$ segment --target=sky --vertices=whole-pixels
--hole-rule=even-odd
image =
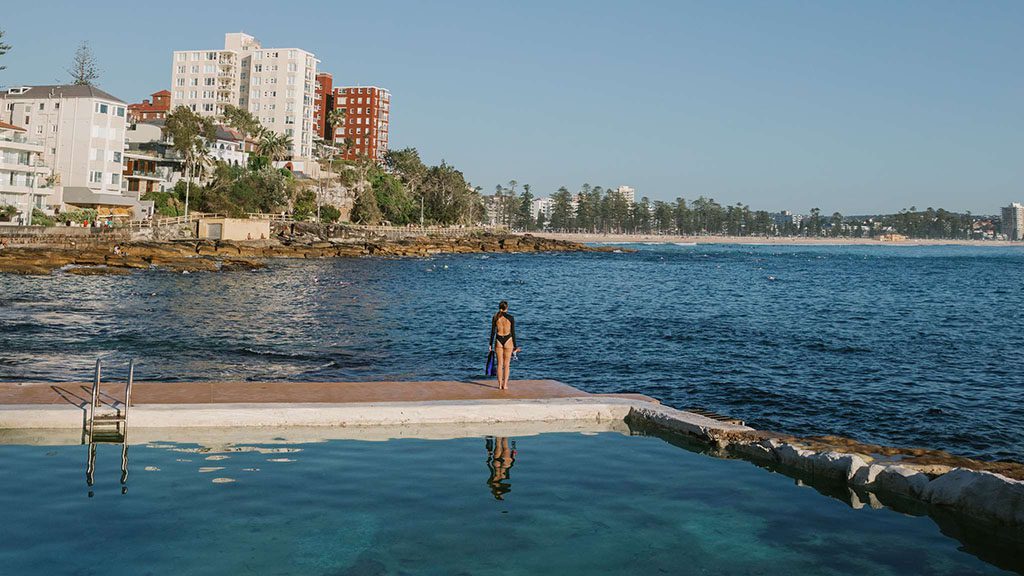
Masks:
[[[46,2],[11,2],[0,16],[0,26],[13,49],[0,60],[0,87],[68,81],[65,71],[79,42],[89,41],[101,67],[100,87],[130,103],[169,86],[172,50],[222,48],[225,32],[243,31],[257,37],[265,47],[297,47],[314,52],[338,84],[378,85],[392,91],[391,148],[415,147],[429,164],[447,160],[488,193],[514,179],[542,197],[561,187],[630,185],[653,201],[706,196],[728,205],[742,202],[753,209],[840,212],[848,215],[890,212],[916,205],[992,215],[1011,201],[1024,201],[1024,1],[834,2],[742,1],[474,1],[304,2],[219,1],[130,4],[123,7],[51,0]]]

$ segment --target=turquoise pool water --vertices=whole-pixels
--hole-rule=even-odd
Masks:
[[[679,448],[656,438],[605,433],[596,435],[552,434],[514,438],[505,443],[479,438],[444,440],[340,441],[238,445],[228,451],[168,443],[131,446],[127,491],[121,491],[119,446],[99,446],[94,487],[85,486],[85,446],[0,446],[0,573],[14,575],[55,574],[301,574],[305,575],[464,574],[1001,574],[1000,569],[963,550],[963,543],[942,534],[932,518],[906,515],[887,509],[857,508],[743,461],[717,459]]]

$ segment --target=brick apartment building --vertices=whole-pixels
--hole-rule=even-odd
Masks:
[[[388,90],[372,86],[350,86],[334,88],[334,108],[346,108],[344,126],[332,127],[334,134],[333,142],[346,144],[343,148],[343,158],[353,160],[362,157],[368,158],[379,164],[383,163],[385,155],[388,149],[389,131],[390,95]]]
[[[167,90],[161,90],[151,94],[151,99],[144,99],[141,103],[137,103],[128,105],[129,121],[135,123],[150,120],[164,120],[170,110],[171,91]]]
[[[329,112],[334,109],[333,77],[330,73],[324,72],[319,72],[315,78],[314,109],[314,128],[316,136],[325,141],[331,141],[331,131],[328,119]]]

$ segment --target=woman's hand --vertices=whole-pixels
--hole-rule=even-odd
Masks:
[[[518,354],[521,350],[521,347],[516,347],[514,350],[514,352]]]
[[[490,345],[489,347],[489,351],[492,352],[494,351],[493,345]]]

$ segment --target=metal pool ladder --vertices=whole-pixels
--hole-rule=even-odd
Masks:
[[[128,412],[131,405],[131,394],[134,377],[134,360],[130,360],[125,390],[125,397],[123,411],[116,408],[114,413],[99,413],[101,390],[101,362],[98,358],[96,362],[92,389],[88,425],[88,441],[89,445],[86,477],[88,486],[92,487],[94,483],[94,476],[97,444],[121,444],[121,474],[122,494],[127,492],[128,464]],[[90,490],[89,497],[94,494]]]

